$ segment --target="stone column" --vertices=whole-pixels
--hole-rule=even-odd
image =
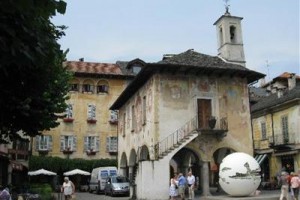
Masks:
[[[202,195],[205,196],[211,196],[209,188],[209,166],[207,161],[203,161],[202,170],[201,169],[202,181],[202,192],[203,190]]]

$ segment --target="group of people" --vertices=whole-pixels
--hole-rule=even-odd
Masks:
[[[11,195],[9,191],[9,188],[7,187],[0,186],[0,200],[11,200]]]
[[[171,178],[170,182],[169,195],[171,200],[175,200],[178,196],[181,200],[184,200],[185,198],[185,192],[187,187],[189,196],[188,199],[190,200],[194,199],[194,191],[196,182],[195,177],[192,173],[193,172],[189,171],[187,177],[184,176],[183,173],[178,173],[180,174],[175,173],[173,178]]]
[[[285,200],[283,199],[290,200],[299,200],[300,181],[300,170],[298,173],[292,172],[290,174],[287,172],[283,171],[280,176],[279,180],[281,187],[281,189],[280,200]]]

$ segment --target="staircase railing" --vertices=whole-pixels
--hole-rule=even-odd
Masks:
[[[197,130],[197,121],[198,117],[196,116],[191,119],[191,120],[187,122],[181,127],[156,144],[155,147],[156,159],[157,159],[161,156],[165,155],[166,154],[172,150],[178,145],[179,145],[188,137],[190,133],[196,130]]]

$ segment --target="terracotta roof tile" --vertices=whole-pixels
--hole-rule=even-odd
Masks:
[[[68,61],[63,64],[67,67],[67,69],[73,72],[80,73],[102,74],[106,74],[123,75],[123,74],[120,68],[117,64],[105,63],[95,63],[91,62],[73,61]]]

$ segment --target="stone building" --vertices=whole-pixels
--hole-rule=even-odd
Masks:
[[[191,169],[199,181],[198,186],[204,196],[210,195],[208,187],[218,181],[217,172],[218,166],[223,158],[231,152],[243,152],[253,155],[250,113],[248,91],[248,84],[254,82],[265,75],[248,69],[245,66],[241,28],[241,18],[232,16],[227,12],[215,22],[219,41],[219,56],[204,55],[193,50],[189,50],[176,55],[168,54],[160,61],[156,63],[147,63],[138,59],[134,60],[128,64],[128,68],[140,68],[140,72],[112,105],[110,109],[119,111],[118,135],[118,160],[120,173],[130,177],[133,182],[132,197],[140,199],[168,199],[169,181],[174,172],[181,172],[185,174]]]
[[[255,155],[261,166],[263,178],[263,182],[268,188],[268,184],[276,179],[276,175],[282,170],[284,169],[290,173],[291,172],[300,170],[300,100],[300,77],[295,74],[285,72],[262,86],[259,90],[265,90],[265,96],[261,95],[251,107],[252,124],[253,128],[254,147]],[[254,90],[252,96],[256,93]]]

